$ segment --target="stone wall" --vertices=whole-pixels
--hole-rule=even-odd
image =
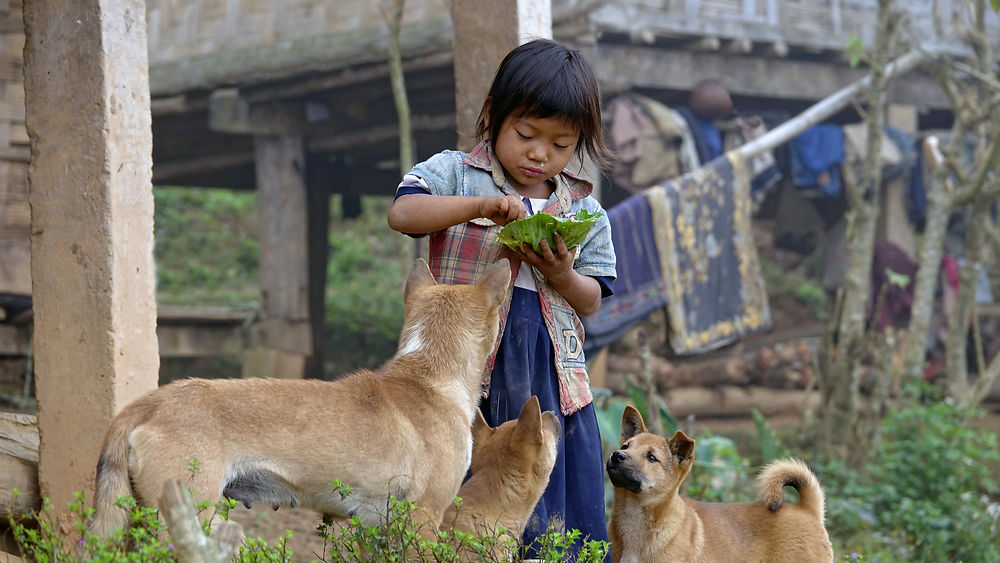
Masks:
[[[147,0],[147,16],[151,66],[227,51],[235,51],[298,41],[309,38],[355,31],[371,27],[384,27],[384,12],[392,8],[392,0]],[[448,18],[448,0],[406,0],[404,21],[413,23]]]

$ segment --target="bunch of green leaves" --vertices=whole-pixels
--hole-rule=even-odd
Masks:
[[[493,552],[498,545],[502,553],[524,555],[525,548],[502,527],[492,532],[479,535],[461,531],[441,530],[430,533],[421,531],[421,523],[414,515],[418,510],[412,501],[398,499],[390,495],[386,502],[385,515],[377,526],[367,526],[356,516],[337,523],[327,520],[317,529],[325,543],[322,561],[337,563],[399,563],[407,561],[448,562],[470,561],[489,562],[508,560],[506,556],[498,558]],[[538,553],[533,557],[548,562],[565,562],[596,563],[603,560],[609,549],[608,542],[581,540],[580,530],[562,532],[551,528],[530,546]],[[331,485],[345,499],[350,493],[350,487],[336,479]]]
[[[75,528],[81,538],[74,544],[69,544],[56,530],[51,504],[46,498],[43,502],[41,512],[26,521],[16,519],[8,512],[8,518],[14,538],[23,558],[41,563],[51,563],[82,560],[106,562],[154,562],[175,560],[174,547],[164,536],[165,525],[159,518],[157,509],[138,506],[133,498],[119,498],[115,504],[128,512],[128,527],[116,530],[108,537],[100,537],[93,534],[87,529],[87,523],[95,511],[91,508],[84,508],[83,494],[77,491],[74,502],[69,503],[69,512],[76,516]]]
[[[79,539],[69,542],[57,532],[51,504],[48,499],[44,500],[40,512],[21,519],[15,518],[9,511],[7,515],[12,534],[22,557],[27,560],[45,563],[88,561],[111,563],[146,562],[177,562],[177,554],[157,509],[141,506],[131,497],[119,497],[114,504],[129,513],[127,526],[115,530],[106,538],[89,532],[88,525],[94,514],[94,508],[86,508],[83,493],[76,492],[74,501],[68,504],[69,513],[75,516],[74,528]],[[241,563],[288,563],[293,559],[286,542],[293,532],[289,532],[272,547],[262,538],[247,538],[233,561]],[[212,515],[225,519],[235,502],[223,501]],[[202,502],[196,506],[202,515],[210,504]],[[210,518],[203,521],[202,528],[208,533]]]
[[[582,244],[593,225],[604,215],[599,212],[591,212],[585,209],[581,209],[573,217],[555,217],[547,213],[540,212],[528,217],[510,222],[497,233],[497,241],[515,250],[520,250],[523,243],[528,243],[535,252],[540,254],[542,250],[541,242],[546,242],[550,249],[556,249],[554,235],[558,233],[561,237],[567,249],[569,249]]]

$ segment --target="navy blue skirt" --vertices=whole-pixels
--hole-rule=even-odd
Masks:
[[[553,347],[541,314],[538,293],[515,287],[504,334],[499,347],[491,380],[489,394],[480,404],[486,422],[495,427],[508,420],[517,418],[524,403],[533,395],[537,396],[542,411],[552,410],[563,424],[557,458],[547,489],[538,503],[523,535],[525,545],[531,545],[537,537],[545,532],[550,523],[567,530],[580,529],[583,539],[608,541],[605,513],[603,452],[597,418],[592,404],[568,416],[563,417],[560,407],[558,376],[555,370]]]

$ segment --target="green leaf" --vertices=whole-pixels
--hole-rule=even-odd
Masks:
[[[789,451],[783,445],[760,411],[753,407],[751,413],[756,426],[761,458],[762,462],[766,463],[772,460],[790,456]]]
[[[898,287],[904,289],[910,284],[911,279],[908,275],[897,273],[886,267],[885,272],[889,283]]]
[[[502,228],[497,235],[497,241],[515,250],[519,250],[522,243],[528,243],[536,253],[541,253],[541,242],[545,241],[551,249],[555,249],[554,233],[559,233],[568,249],[572,248],[581,244],[591,228],[603,214],[599,212],[590,212],[584,209],[579,211],[572,217],[558,218],[542,211],[529,217],[513,221]]]
[[[995,12],[1000,12],[1000,0],[990,0],[990,4],[992,8]]]
[[[851,34],[848,38],[845,47],[845,52],[849,58],[849,63],[852,68],[857,66],[865,54],[865,49],[861,39],[857,34]]]

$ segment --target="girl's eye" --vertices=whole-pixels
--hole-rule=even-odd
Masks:
[[[529,140],[532,138],[519,132],[515,130],[515,131],[520,138],[525,140]]]
[[[654,454],[652,453],[647,453],[646,455],[646,459],[650,462],[654,463],[658,462],[658,460]]]
[[[555,147],[559,149],[564,149],[562,150],[569,148],[569,145],[566,145],[554,144]]]

